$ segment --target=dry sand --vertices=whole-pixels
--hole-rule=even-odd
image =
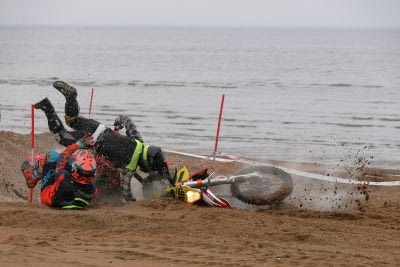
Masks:
[[[0,131],[0,266],[7,266],[154,266],[372,266],[400,266],[400,187],[343,188],[339,185],[326,185],[314,180],[308,181],[293,177],[296,186],[292,196],[281,205],[271,210],[253,211],[238,209],[225,209],[191,206],[172,200],[150,200],[124,204],[97,204],[87,211],[63,211],[27,203],[28,191],[20,171],[20,162],[30,154],[30,136]],[[167,153],[168,160],[175,164],[186,164],[192,169],[212,164],[203,160],[198,160]],[[58,146],[51,134],[39,134],[37,138],[37,151],[45,151]],[[394,180],[396,171],[380,170],[369,170],[362,175],[373,180]],[[214,167],[219,174],[230,175],[242,168],[244,164],[234,163],[219,163]],[[314,165],[284,163],[288,166],[324,173]],[[314,209],[330,210],[322,212]]]

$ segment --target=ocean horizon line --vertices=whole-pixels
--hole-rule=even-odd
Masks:
[[[315,26],[299,25],[301,26],[275,25],[199,25],[195,24],[191,25],[161,24],[139,24],[135,25],[121,24],[57,24],[50,25],[46,24],[2,24],[0,28],[41,28],[39,29],[48,28],[72,28],[70,29],[80,28],[95,29],[93,28],[106,29],[111,29],[115,28],[124,29],[191,29],[212,29],[210,30],[227,29],[237,30],[246,29],[253,29],[276,30],[320,30],[343,31],[352,31],[356,30],[361,31],[376,31],[380,30],[395,31],[400,31],[400,26],[395,26],[365,27],[359,27],[353,26],[349,27],[343,26],[326,26],[328,25]]]

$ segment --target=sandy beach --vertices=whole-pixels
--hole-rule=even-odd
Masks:
[[[19,169],[20,164],[24,157],[30,154],[29,135],[22,135],[9,132],[0,132],[0,158],[1,162],[0,179],[0,261],[3,266],[48,266],[56,264],[62,266],[268,266],[398,266],[400,262],[400,253],[398,249],[400,242],[400,196],[398,187],[368,187],[368,201],[362,201],[362,209],[357,206],[343,210],[335,208],[331,211],[318,211],[298,206],[294,200],[301,188],[294,189],[292,197],[274,209],[255,211],[240,209],[221,209],[186,205],[174,200],[148,200],[125,204],[96,204],[87,211],[64,211],[51,209],[37,203],[27,204],[28,191]],[[179,164],[185,164],[191,169],[213,163],[168,153],[167,157],[169,161]],[[54,137],[49,133],[37,135],[37,152],[57,147]],[[230,175],[243,167],[243,163],[216,163],[215,170],[223,175]],[[386,170],[374,170],[372,179],[390,180]],[[302,167],[297,164],[286,163],[287,166]],[[311,166],[303,165],[302,168],[312,170]]]

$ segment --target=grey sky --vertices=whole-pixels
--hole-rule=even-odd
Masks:
[[[141,0],[51,0],[0,0],[0,25],[134,25],[167,26],[171,25],[188,26],[285,26],[293,27],[300,26],[325,27],[400,27],[400,0]]]

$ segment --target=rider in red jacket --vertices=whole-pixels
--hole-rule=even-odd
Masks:
[[[41,203],[53,207],[68,209],[80,209],[89,206],[90,202],[93,198],[96,192],[96,187],[93,185],[96,168],[96,162],[93,155],[87,149],[79,149],[79,144],[72,144],[59,154],[53,151],[48,152],[40,158],[34,166],[30,166],[29,162],[24,161],[21,168],[27,184],[31,188],[35,187],[39,180],[42,180],[41,187]]]

